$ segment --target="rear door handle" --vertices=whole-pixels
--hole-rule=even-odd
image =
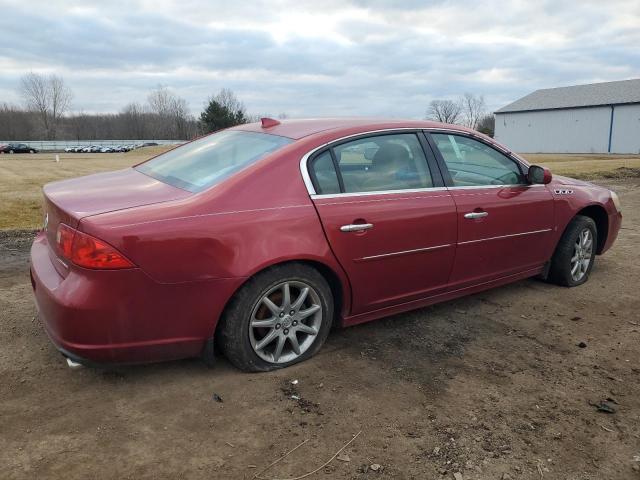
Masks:
[[[373,224],[369,223],[365,223],[361,224],[350,224],[341,226],[340,229],[343,232],[354,232],[366,230],[373,228]]]
[[[485,211],[481,212],[474,212],[466,213],[464,216],[464,218],[469,219],[475,219],[484,217],[488,216],[489,213]]]

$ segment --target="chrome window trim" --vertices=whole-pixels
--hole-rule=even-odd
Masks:
[[[469,137],[482,143],[498,151],[519,164],[526,169],[529,169],[530,164],[516,154],[510,150],[503,148],[497,144],[487,142],[484,138],[474,134],[474,133],[463,131],[457,131],[444,128],[439,128],[436,127],[432,128],[422,129],[427,132],[444,132],[449,134]]]
[[[447,187],[424,187],[426,188],[412,189],[388,190],[365,192],[352,192],[332,194],[311,194],[311,199],[339,198],[346,197],[372,196],[379,195],[385,195],[407,193],[416,193],[436,191],[444,191],[448,190]]]
[[[481,189],[486,189],[501,188],[524,187],[530,188],[533,187],[543,187],[546,185],[540,184],[504,184],[500,185],[489,185],[467,186],[456,186],[448,187],[449,190],[460,190]]]
[[[321,145],[306,153],[300,160],[300,170],[307,190],[310,195],[321,195],[323,194],[317,194],[314,187],[307,168],[307,162],[311,155],[324,148],[347,139],[357,137],[378,133],[382,133],[408,131],[419,132],[424,130],[423,128],[415,127],[397,127],[393,128],[374,130],[352,134],[332,140]],[[333,195],[348,195],[351,193],[342,193],[340,194],[330,194]]]
[[[486,241],[507,238],[516,237],[548,232],[552,231],[551,227],[550,228],[532,231],[513,234],[491,237],[479,239],[460,242],[457,242],[457,245],[471,244]]]
[[[441,187],[427,187],[419,189],[412,189],[390,190],[366,192],[357,192],[330,194],[311,194],[310,198],[314,200],[319,199],[326,199],[348,197],[372,196],[379,195],[384,195],[408,193],[422,193],[442,191],[461,190],[488,189],[492,189],[518,187],[525,187],[529,188],[534,187],[543,187],[546,185],[538,184],[525,185],[521,184],[508,184],[504,185],[469,186]]]
[[[545,185],[539,184],[488,185],[473,186],[427,187],[418,189],[390,190],[367,192],[349,192],[333,194],[317,194],[307,168],[307,163],[310,157],[315,153],[333,144],[356,137],[365,136],[378,133],[401,132],[405,131],[420,132],[445,132],[454,135],[459,135],[469,137],[479,141],[507,156],[528,170],[529,165],[521,160],[510,151],[485,142],[482,138],[467,132],[442,128],[396,127],[394,128],[372,130],[349,135],[332,140],[314,148],[301,157],[299,166],[304,183],[307,190],[312,199],[335,198],[353,196],[387,195],[407,192],[412,193],[431,191],[463,189],[502,188],[520,186],[532,187]]]

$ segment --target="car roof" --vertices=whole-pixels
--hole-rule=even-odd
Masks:
[[[278,120],[279,124],[269,127],[263,127],[260,122],[245,124],[233,127],[234,130],[248,131],[273,134],[297,140],[302,138],[322,132],[346,130],[352,131],[356,129],[364,132],[368,131],[401,128],[434,129],[442,128],[467,132],[473,132],[469,129],[458,125],[445,124],[438,122],[422,120],[389,119],[379,118],[359,118],[327,118],[293,119]]]

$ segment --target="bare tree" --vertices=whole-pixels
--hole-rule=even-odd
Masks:
[[[219,93],[211,98],[214,100],[222,107],[225,108],[231,112],[234,112],[243,117],[246,117],[246,110],[244,105],[236,96],[232,90],[226,88],[222,88]]]
[[[186,100],[179,97],[175,97],[171,105],[171,115],[173,122],[175,136],[181,139],[186,139],[189,135],[189,119],[190,115]]]
[[[29,140],[33,134],[33,130],[32,126],[35,114],[21,109],[17,106],[6,103],[0,104],[0,140],[10,141],[13,140]]]
[[[461,115],[462,106],[460,101],[457,102],[452,100],[435,100],[431,101],[427,110],[427,119],[429,119],[444,123],[455,124],[460,119]]]
[[[151,111],[159,115],[170,115],[171,107],[175,97],[173,93],[166,87],[162,86],[157,86],[159,87],[148,94],[147,101]]]
[[[461,99],[462,113],[464,121],[464,125],[472,129],[477,129],[479,123],[482,117],[484,117],[486,113],[486,104],[482,95],[476,96],[470,93],[465,93]]]
[[[70,106],[73,95],[70,89],[65,85],[64,81],[61,77],[54,75],[44,76],[31,72],[21,78],[19,90],[28,110],[33,111],[37,113],[45,135],[46,139],[56,139],[57,128],[63,116]]]
[[[144,107],[140,104],[136,102],[132,102],[124,107],[120,114],[122,121],[122,131],[121,135],[123,138],[142,139],[146,138],[148,115],[145,111]]]
[[[189,129],[192,124],[186,100],[177,96],[166,87],[159,86],[158,88],[150,93],[148,97],[148,103],[150,111],[156,115],[155,129],[155,136],[166,138],[179,138],[184,139],[189,138],[190,134]]]
[[[495,118],[493,114],[485,114],[479,121],[477,127],[478,131],[487,135],[494,138],[495,128]]]

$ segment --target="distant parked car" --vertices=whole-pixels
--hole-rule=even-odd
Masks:
[[[0,153],[11,153],[9,154],[18,153],[37,153],[37,149],[33,147],[28,146],[27,144],[21,143],[9,143],[11,144],[4,145],[0,147]]]
[[[158,146],[158,143],[154,142],[146,142],[142,144],[142,147],[154,146]]]
[[[69,153],[73,153],[77,152],[79,147],[75,146],[70,146],[72,147],[66,147],[64,150],[64,152]]]
[[[99,149],[100,153],[113,153],[114,151],[115,150],[111,147],[103,147]]]

